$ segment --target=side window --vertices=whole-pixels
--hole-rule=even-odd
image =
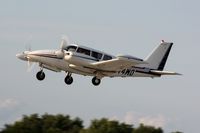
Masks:
[[[75,52],[77,48],[76,46],[69,46],[64,50],[69,51]]]
[[[90,57],[90,50],[89,50],[82,48],[79,47],[77,51],[79,53],[86,54],[84,55],[89,55]]]
[[[112,58],[112,57],[108,55],[104,55],[103,60],[111,60]]]
[[[92,57],[93,57],[99,60],[102,58],[102,54],[97,52],[92,51]]]

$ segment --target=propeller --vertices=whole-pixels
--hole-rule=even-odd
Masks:
[[[70,45],[69,39],[66,35],[62,35],[61,41],[62,39],[61,43],[60,48],[62,51],[69,43]]]
[[[31,52],[31,48],[29,51],[25,51],[24,55],[25,54],[26,54],[27,62],[27,72],[31,72],[31,71],[34,67],[35,66],[35,62],[32,62],[29,56],[28,55],[29,52]]]
[[[25,47],[25,51],[23,52],[27,59],[27,72],[29,72],[34,68],[35,64],[34,62],[30,61],[30,58],[28,57],[28,53],[32,51],[32,48],[30,44],[31,44],[32,36],[31,34],[25,42],[24,41]]]
[[[56,55],[60,58],[64,58],[64,50],[69,43],[70,45],[68,37],[66,35],[62,35],[60,47],[60,50],[58,51],[56,51]]]
[[[31,51],[31,45],[30,45],[33,37],[31,36],[33,35],[29,35],[28,39],[24,41],[25,49],[27,51]]]
[[[30,57],[27,57],[28,61],[27,62],[27,72],[31,72],[35,65],[35,63],[30,61],[29,58]]]

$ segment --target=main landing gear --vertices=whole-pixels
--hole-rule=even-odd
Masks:
[[[44,80],[45,78],[45,72],[44,74],[43,70],[39,71],[36,75],[36,78],[40,81]]]
[[[72,75],[72,74],[68,72],[67,75],[64,80],[67,85],[71,85],[73,83],[73,79],[71,75]],[[93,77],[92,80],[93,85],[97,86],[101,83],[101,79],[96,78],[98,77]]]
[[[98,86],[101,82],[101,80],[96,77],[93,77],[92,80],[93,85]]]
[[[71,85],[73,83],[73,79],[71,75],[72,75],[72,74],[68,72],[67,75],[64,80],[67,85]]]

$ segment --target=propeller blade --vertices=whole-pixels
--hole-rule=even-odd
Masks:
[[[30,43],[31,45],[32,35],[30,35],[28,39],[25,41],[24,40],[25,48],[26,51],[31,51],[31,47]]]
[[[68,37],[66,35],[62,35],[61,41],[62,39],[61,43],[60,48],[62,51],[69,43],[70,45]]]
[[[35,64],[35,63],[30,61],[28,57],[27,65],[28,67],[27,68],[27,72],[32,72],[30,71],[34,68]]]
[[[32,51],[31,45],[26,45],[25,48],[26,51]]]
[[[67,45],[70,44],[69,41],[68,37],[66,35],[62,35],[60,47],[60,51],[58,51],[56,52],[57,56],[61,57],[59,58],[64,58],[64,47],[65,49]]]

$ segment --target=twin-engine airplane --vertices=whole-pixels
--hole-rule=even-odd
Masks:
[[[61,46],[60,50],[45,50],[29,51],[25,51],[22,53],[16,55],[19,59],[30,62],[38,62],[41,69],[36,75],[37,79],[41,81],[45,79],[45,74],[43,70],[45,68],[57,72],[63,71],[67,73],[64,82],[69,85],[73,83],[72,73],[78,74],[86,76],[93,76],[92,81],[95,86],[99,85],[103,77],[152,77],[150,78],[159,77],[163,75],[180,75],[179,73],[168,71],[163,71],[165,65],[173,43],[167,42],[162,41],[161,44],[156,47],[151,54],[144,59],[144,60],[133,56],[127,55],[114,56],[94,49],[79,45],[75,44],[69,44],[66,40],[62,39]]]

